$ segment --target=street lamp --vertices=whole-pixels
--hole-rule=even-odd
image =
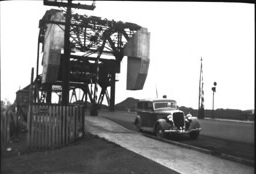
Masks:
[[[214,118],[214,94],[216,91],[216,87],[217,83],[215,81],[213,84],[214,86],[212,88],[213,93],[213,97],[212,110],[212,118]]]

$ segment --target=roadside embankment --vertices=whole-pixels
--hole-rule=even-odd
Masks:
[[[199,121],[201,125],[202,129],[201,134],[203,135],[215,137],[225,139],[241,142],[249,143],[253,144],[254,142],[254,122],[238,121],[229,120],[213,119],[200,119]]]

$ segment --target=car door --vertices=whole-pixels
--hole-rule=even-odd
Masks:
[[[145,109],[145,102],[139,102],[138,105],[138,112],[137,110],[139,117],[140,115],[140,119],[141,123],[140,122],[141,126],[142,127],[146,127],[147,123],[147,117],[146,119],[147,115]]]
[[[152,102],[148,101],[150,102],[145,102],[144,105],[144,111],[145,109],[144,116],[144,123],[145,127],[151,128],[154,127],[156,120],[156,115],[155,115],[153,110],[153,106]]]
[[[147,114],[146,115],[146,120],[147,118],[146,125],[148,127],[153,128],[157,120],[156,114],[154,112],[153,108],[153,104],[152,102],[148,102],[145,104],[146,108],[145,109]]]

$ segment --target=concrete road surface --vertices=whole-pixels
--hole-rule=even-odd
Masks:
[[[254,138],[255,136],[254,126],[254,122],[242,121],[227,120],[211,119],[200,119],[199,121],[203,130],[199,133],[202,135],[230,140],[246,143],[254,144],[255,140]],[[103,111],[99,114],[105,117],[114,118],[119,120],[122,115],[122,120],[125,121],[130,122],[134,122],[137,113],[117,111],[115,112]]]
[[[105,118],[99,116],[97,117],[86,116],[85,119],[86,126],[87,131],[102,138],[106,139],[111,142],[118,144],[123,147],[134,152],[152,160],[171,169],[183,174],[250,174],[254,173],[254,168],[252,167],[222,159],[203,153],[189,149],[184,148],[174,145],[165,143],[161,141],[156,140],[145,137],[138,133],[127,129]]]

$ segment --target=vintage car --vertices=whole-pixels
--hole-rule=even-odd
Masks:
[[[177,104],[175,100],[165,99],[144,99],[138,101],[136,110],[137,116],[134,123],[137,127],[139,131],[143,131],[155,133],[156,136],[163,138],[167,135],[180,134],[189,134],[190,138],[197,139],[201,130],[200,124],[196,117],[194,117],[190,114],[185,115],[184,112],[178,109]]]

